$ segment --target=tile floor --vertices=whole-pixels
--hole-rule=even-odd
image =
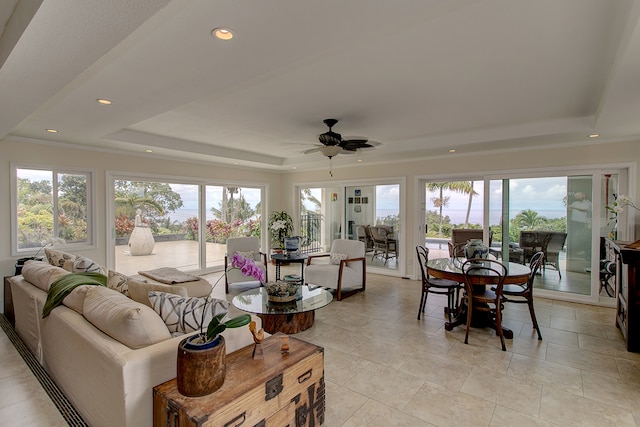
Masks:
[[[499,340],[491,330],[471,329],[469,345],[464,345],[464,330],[461,326],[448,333],[444,330],[443,297],[430,294],[425,315],[420,321],[416,319],[420,291],[417,281],[369,274],[366,292],[329,305],[316,312],[316,325],[296,336],[324,347],[327,395],[325,427],[412,426],[567,426],[640,426],[640,354],[626,352],[620,332],[614,326],[614,309],[541,299],[536,299],[536,309],[544,340],[537,341],[525,306],[507,304],[504,323],[516,332],[514,340],[507,340],[507,352],[501,352]],[[0,338],[0,425],[60,426],[65,424],[3,333]],[[233,286],[229,299],[243,289]],[[220,283],[213,293],[225,292]],[[209,275],[212,284],[219,275]]]

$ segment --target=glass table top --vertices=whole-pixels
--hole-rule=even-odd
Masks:
[[[301,297],[294,301],[283,303],[269,301],[267,292],[265,287],[254,288],[244,292],[234,297],[232,301],[233,305],[237,308],[244,311],[257,314],[290,314],[301,313],[315,310],[323,307],[327,305],[332,301],[333,297],[331,293],[319,287],[305,285],[301,287]]]

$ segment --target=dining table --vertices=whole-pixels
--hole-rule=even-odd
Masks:
[[[448,258],[435,258],[427,260],[427,274],[433,277],[438,278],[451,280],[461,283],[465,283],[464,274],[462,270],[462,265],[467,260],[463,257],[452,257]],[[510,284],[522,284],[528,281],[531,271],[529,267],[522,264],[511,262],[508,263],[504,262],[507,272],[504,282],[505,285]],[[461,303],[455,317],[449,322],[445,322],[445,330],[450,331],[455,327],[466,323],[467,317],[466,304]],[[487,319],[486,312],[477,312],[484,315],[477,316],[474,310],[474,321],[471,326],[476,327],[490,327],[496,330],[495,319]],[[497,276],[494,280],[489,276],[479,285],[474,285],[479,291],[483,291],[483,288],[497,282]],[[503,333],[505,338],[509,339],[513,339],[513,331],[503,326]]]

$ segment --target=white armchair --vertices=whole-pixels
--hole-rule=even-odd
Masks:
[[[258,237],[238,237],[236,238],[228,238],[226,244],[225,265],[224,263],[225,273],[225,292],[229,294],[229,285],[237,283],[252,283],[250,282],[260,283],[254,279],[256,278],[244,276],[238,269],[231,269],[231,257],[237,252],[244,257],[253,259],[258,267],[263,268],[265,272],[265,282],[268,281],[267,270],[267,254],[260,251],[260,242]]]
[[[307,284],[336,289],[338,301],[354,294],[365,290],[366,280],[365,243],[357,240],[337,239],[332,242],[330,254],[309,255],[304,277]]]

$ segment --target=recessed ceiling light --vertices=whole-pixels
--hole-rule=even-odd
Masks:
[[[449,149],[448,151],[451,153],[455,153],[457,151],[454,149]]]
[[[600,136],[599,134],[591,134],[590,133],[589,138],[596,138]]]
[[[152,153],[154,151],[150,149],[146,149],[145,152],[150,153]]]
[[[225,40],[223,41],[231,40],[234,36],[234,35],[230,29],[222,27],[216,27],[218,28],[214,28],[211,32],[212,36],[220,40]]]
[[[57,133],[60,132],[56,129],[46,129],[47,132],[52,133]]]
[[[113,102],[107,99],[97,98],[99,99],[96,99],[97,102],[104,105],[111,105],[112,103]]]
[[[358,159],[357,162],[362,162],[362,159]]]

